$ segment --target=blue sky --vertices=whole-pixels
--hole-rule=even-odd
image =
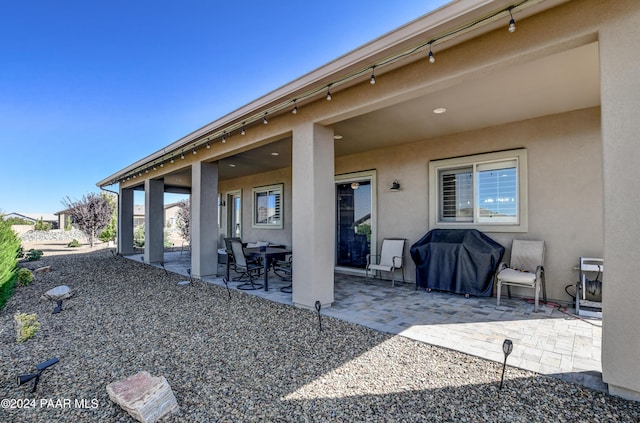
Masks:
[[[206,124],[389,31],[445,4],[445,0],[346,1],[330,0],[311,2],[287,0],[274,2],[163,1],[53,1],[45,0],[20,1],[0,0],[0,143],[4,157],[0,169],[0,212],[53,213],[64,208],[62,201],[67,195],[74,201],[91,192],[99,192],[96,182]]]

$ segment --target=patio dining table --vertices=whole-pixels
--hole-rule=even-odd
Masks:
[[[243,248],[245,256],[255,258],[261,257],[264,268],[264,290],[268,292],[268,276],[270,264],[271,260],[275,259],[284,260],[287,254],[291,254],[291,251],[285,248],[268,247],[264,248],[258,247],[252,247],[248,248]]]

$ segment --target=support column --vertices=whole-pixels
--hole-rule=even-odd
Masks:
[[[292,159],[292,242],[294,259],[293,264],[293,291],[292,296],[294,305],[309,308],[313,308],[317,300],[324,306],[330,306],[334,300],[335,207],[334,162],[334,143],[332,130],[314,123],[305,123],[293,128]]]
[[[145,181],[145,235],[144,258],[145,263],[158,263],[163,262],[164,250],[164,179],[154,180],[150,179]]]
[[[134,227],[134,190],[130,188],[120,188],[118,207],[117,238],[117,252],[124,255],[129,255],[134,253]]]
[[[217,204],[218,200],[218,163],[197,162],[192,165],[191,223],[190,233],[191,237],[191,260],[192,274],[199,278],[217,275],[218,210]]]
[[[640,57],[637,53],[637,41],[640,37],[640,11],[634,1],[616,3],[619,15],[609,19],[600,32],[600,59],[604,194],[604,249],[603,298],[603,326],[602,355],[603,381],[607,383],[610,394],[640,402],[640,368],[637,363],[640,352],[640,312],[638,306],[640,295],[637,258],[640,254],[638,239],[640,224],[637,214],[640,209],[640,195],[636,184],[640,177],[640,145],[637,140],[640,129],[637,111],[640,107],[640,77],[637,71],[640,67]]]

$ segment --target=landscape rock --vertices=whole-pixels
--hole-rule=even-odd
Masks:
[[[107,387],[107,392],[110,399],[126,411],[134,418],[139,421],[145,423],[151,423],[157,421],[170,413],[174,413],[178,411],[178,407],[177,402],[172,390],[167,381],[163,376],[157,377],[153,377],[146,371],[142,371],[123,380],[110,383]]]
[[[51,266],[45,266],[43,267],[38,268],[35,270],[35,274],[37,275],[41,273],[51,272]]]
[[[67,285],[62,285],[51,289],[44,293],[43,296],[44,298],[55,301],[60,300],[68,299],[73,295],[71,290]]]

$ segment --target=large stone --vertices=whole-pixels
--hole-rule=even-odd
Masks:
[[[37,275],[41,273],[51,272],[51,266],[45,266],[43,267],[38,268],[35,270],[35,274]]]
[[[72,293],[71,289],[65,285],[61,285],[63,286],[58,286],[49,290],[43,294],[44,298],[55,301],[59,300],[63,300],[71,297]]]
[[[125,410],[134,418],[143,423],[150,423],[155,422],[170,413],[174,413],[178,411],[178,407],[176,399],[167,381],[163,376],[157,377],[153,377],[146,371],[142,371],[123,380],[110,383],[107,387],[107,392],[111,400]]]

